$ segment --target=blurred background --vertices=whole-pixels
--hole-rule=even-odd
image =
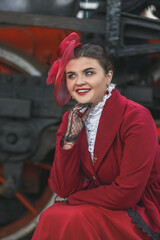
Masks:
[[[78,32],[81,36],[83,43],[91,42],[103,46],[111,59],[115,69],[114,80],[120,92],[127,97],[147,107],[151,112],[157,126],[158,137],[160,141],[160,19],[160,4],[158,0],[44,0],[13,0],[0,0],[0,7],[0,239],[7,240],[31,239],[32,234],[37,224],[40,213],[47,207],[53,203],[54,194],[50,190],[48,186],[48,177],[53,162],[56,136],[63,113],[72,106],[72,102],[64,107],[59,107],[56,103],[54,97],[54,85],[46,86],[46,79],[49,68],[57,56],[57,48],[62,40],[72,31]]]

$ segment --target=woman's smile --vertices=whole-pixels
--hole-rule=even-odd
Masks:
[[[80,88],[76,89],[76,92],[80,95],[84,95],[88,93],[91,89],[87,88]]]

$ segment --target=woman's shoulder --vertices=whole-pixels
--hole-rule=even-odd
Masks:
[[[138,117],[143,119],[146,115],[147,116],[152,119],[152,116],[150,111],[144,106],[134,101],[127,98],[123,95],[122,95],[117,89],[113,90],[113,98],[114,104],[118,102],[121,102],[121,104],[117,104],[115,105],[120,107],[122,106],[124,110],[123,115],[123,119],[132,118],[136,118]],[[117,108],[116,106],[116,110],[117,112]]]
[[[140,132],[142,129],[146,129],[146,131],[151,131],[156,137],[157,132],[156,125],[151,113],[147,108],[141,105],[140,104],[128,99],[126,99],[126,108],[123,117],[121,127],[121,131],[123,128],[123,132],[125,132],[129,130],[130,129],[139,129]]]
[[[148,118],[153,120],[150,110],[148,109],[144,106],[140,104],[129,99],[126,100],[126,104],[125,117],[133,116],[131,117],[138,118],[136,117],[142,118],[145,122],[145,118],[149,119]]]

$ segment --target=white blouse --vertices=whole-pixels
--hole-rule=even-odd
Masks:
[[[88,149],[91,155],[92,163],[94,163],[93,159],[94,153],[94,149],[96,136],[99,122],[102,111],[106,101],[108,99],[111,97],[111,93],[114,88],[115,88],[115,84],[110,84],[108,88],[108,94],[107,94],[104,96],[102,101],[98,103],[95,107],[92,107],[90,112],[85,122],[86,132],[88,143]]]

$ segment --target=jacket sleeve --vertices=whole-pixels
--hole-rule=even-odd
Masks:
[[[77,142],[75,143],[71,149],[66,150],[62,148],[61,144],[61,140],[64,135],[66,131],[68,120],[68,113],[65,113],[63,117],[62,122],[59,129],[57,133],[56,147],[54,160],[53,164],[48,181],[49,185],[53,192],[56,192],[59,196],[64,197],[68,197],[70,194],[79,189],[82,189],[83,181],[83,175],[81,170],[80,169],[80,161],[78,157],[77,150],[78,146]]]
[[[135,112],[134,110],[127,115],[125,117],[122,122],[121,127],[119,130],[124,147],[124,148],[120,165],[120,173],[118,177],[113,181],[111,185],[102,185],[92,189],[85,190],[79,191],[73,194],[69,198],[69,204],[74,205],[86,203],[90,203],[105,207],[109,209],[127,209],[134,206],[138,203],[144,191],[148,181],[153,165],[158,145],[157,136],[157,130],[153,119],[149,111],[145,108],[141,108],[140,110]]]

